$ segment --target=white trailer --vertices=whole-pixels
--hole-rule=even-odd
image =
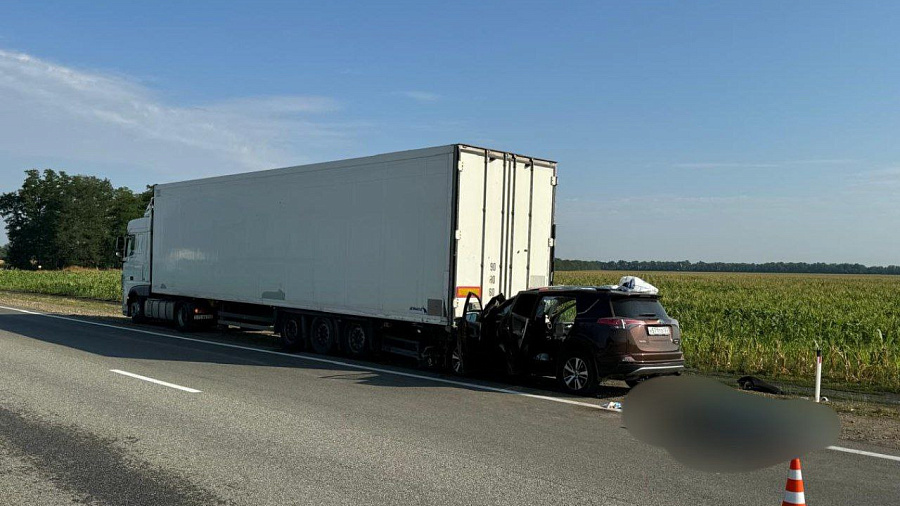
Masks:
[[[345,160],[157,185],[146,216],[129,223],[123,270],[123,312],[133,317],[172,320],[184,328],[206,320],[252,328],[276,327],[290,347],[309,345],[316,351],[328,352],[340,347],[356,355],[377,348],[421,357],[435,351],[462,315],[464,298],[471,292],[486,298],[552,284],[556,162],[489,149],[456,144]]]

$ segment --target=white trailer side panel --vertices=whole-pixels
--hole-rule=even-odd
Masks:
[[[429,323],[449,323],[453,290],[451,276],[454,233],[456,145],[349,160],[156,186],[153,212],[152,289],[154,293],[332,312]]]

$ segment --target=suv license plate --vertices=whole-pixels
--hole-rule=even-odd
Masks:
[[[671,334],[671,329],[666,326],[647,326],[648,335],[655,336],[667,336]]]

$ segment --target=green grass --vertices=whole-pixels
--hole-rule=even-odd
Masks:
[[[702,372],[752,374],[807,383],[814,378],[816,340],[823,346],[823,381],[837,386],[856,385],[868,390],[900,391],[900,276],[708,273],[635,273],[660,288],[664,305],[671,316],[679,320],[683,329],[683,345],[688,365]],[[561,272],[556,273],[556,283],[592,285],[615,283],[625,273],[608,271],[576,272]]]
[[[0,290],[78,297],[112,301],[119,301],[121,297],[121,270],[86,270],[39,271],[0,270]]]

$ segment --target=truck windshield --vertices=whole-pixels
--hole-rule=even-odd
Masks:
[[[614,316],[632,318],[669,318],[658,299],[652,298],[624,297],[626,298],[614,298],[612,301]]]

